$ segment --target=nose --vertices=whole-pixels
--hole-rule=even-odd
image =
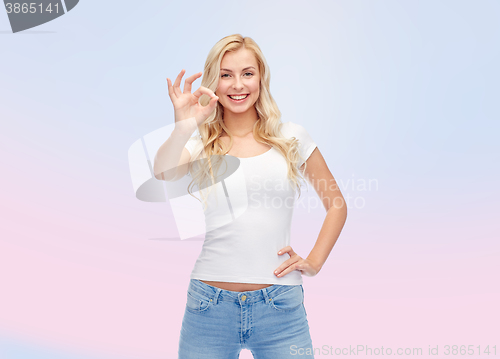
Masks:
[[[241,79],[237,76],[236,75],[235,80],[233,83],[233,89],[236,90],[241,90],[243,87],[243,83]]]

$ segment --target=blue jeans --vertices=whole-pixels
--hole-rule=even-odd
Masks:
[[[249,349],[255,359],[314,358],[312,354],[312,344],[304,303],[304,293],[302,285],[280,285],[276,284],[259,290],[240,292],[224,290],[207,284],[197,279],[191,279],[188,289],[186,306],[182,324],[179,346],[179,359],[238,359],[241,349]]]

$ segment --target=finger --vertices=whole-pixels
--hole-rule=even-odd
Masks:
[[[209,115],[213,112],[216,107],[217,103],[219,99],[218,96],[216,96],[212,98],[207,106],[204,107],[205,114],[204,112],[204,114],[208,116]]]
[[[291,265],[281,272],[277,274],[278,277],[282,277],[291,272],[294,270],[296,270],[296,264],[293,264]]]
[[[198,73],[193,75],[187,78],[186,77],[184,88],[184,94],[192,92],[191,91],[192,87],[192,83],[202,75],[202,71]]]
[[[290,258],[284,262],[275,270],[274,274],[278,276],[281,276],[281,273],[291,266],[295,265],[299,262],[300,258],[296,259],[294,258]]]
[[[291,246],[287,246],[285,247],[278,252],[278,255],[281,255],[285,253],[289,253],[290,257],[291,256],[295,253],[292,248]]]
[[[203,93],[211,97],[212,98],[216,97],[215,93],[211,90],[205,87],[201,86],[200,87],[200,88],[192,94],[195,96],[199,99]]]
[[[179,74],[176,79],[173,86],[174,92],[177,95],[175,96],[180,96],[182,93],[180,87],[181,81],[183,76],[185,72],[184,68]]]
[[[212,98],[207,106],[202,107],[202,113],[205,118],[207,118],[212,114],[215,109],[217,105],[218,99],[218,97],[214,97],[216,98]],[[201,104],[200,105],[201,107]]]
[[[177,96],[176,96],[170,79],[168,78],[167,77],[168,90],[169,96],[174,104],[177,99]]]

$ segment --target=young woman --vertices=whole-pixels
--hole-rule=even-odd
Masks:
[[[154,167],[156,179],[174,181],[188,174],[203,190],[203,183],[213,184],[215,190],[203,198],[207,232],[201,253],[191,274],[179,345],[179,359],[197,358],[237,358],[243,348],[249,349],[255,358],[281,359],[302,356],[313,358],[312,345],[304,302],[302,275],[315,276],[321,269],[341,232],[347,215],[344,199],[318,148],[303,126],[291,122],[281,123],[280,112],[270,92],[270,71],[261,50],[251,38],[234,35],[221,39],[211,50],[206,61],[202,86],[191,94],[192,83],[203,74],[195,74],[185,79],[184,92],[180,87],[184,69],[173,83],[167,78],[169,93],[175,112],[175,129],[156,154]],[[296,191],[300,192],[299,177],[306,178],[315,189],[327,212],[323,227],[310,254],[304,259],[290,247],[290,231]],[[222,182],[213,180],[219,174],[221,162],[230,157],[236,157],[239,162],[238,170]],[[199,135],[192,136],[198,128]]]

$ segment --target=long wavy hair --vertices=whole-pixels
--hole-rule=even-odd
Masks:
[[[288,170],[287,174],[289,182],[293,184],[300,197],[300,179],[304,179],[297,166],[301,157],[298,150],[298,140],[294,137],[287,139],[281,133],[281,113],[270,92],[270,69],[260,48],[252,38],[235,34],[223,38],[211,49],[205,63],[203,76],[201,85],[215,92],[218,87],[220,78],[220,67],[224,55],[229,52],[234,52],[242,48],[246,48],[254,53],[259,67],[260,77],[260,94],[255,106],[258,115],[258,119],[253,128],[253,135],[256,141],[273,147],[285,158]],[[191,191],[196,183],[203,199],[205,209],[208,192],[205,196],[202,189],[215,187],[216,180],[213,173],[218,174],[224,155],[228,153],[233,144],[233,136],[224,123],[224,108],[219,101],[214,111],[198,129],[202,144],[192,155],[189,170],[193,179],[188,188],[188,192],[192,195]],[[225,131],[231,139],[228,147],[219,138]],[[203,94],[200,98],[200,104],[206,106],[210,101],[210,96]]]

